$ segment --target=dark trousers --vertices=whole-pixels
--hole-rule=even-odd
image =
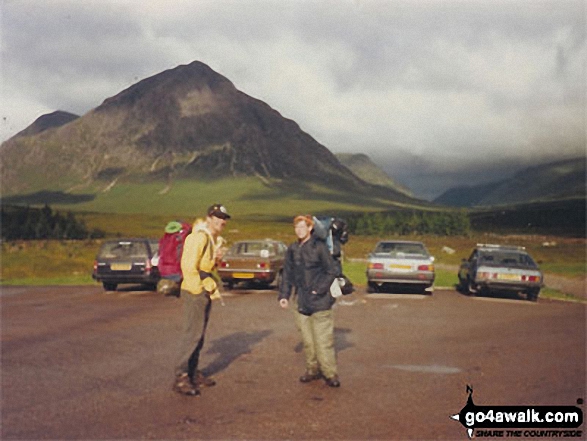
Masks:
[[[184,331],[180,345],[179,358],[176,370],[176,375],[187,373],[192,380],[196,378],[196,373],[198,366],[200,354],[204,344],[205,333],[209,319],[211,308],[211,301],[209,296],[205,293],[195,295],[182,289],[181,296],[183,300],[184,324]]]

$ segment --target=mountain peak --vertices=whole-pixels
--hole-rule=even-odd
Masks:
[[[336,156],[338,160],[360,178],[369,183],[375,185],[389,188],[410,197],[413,196],[409,190],[396,182],[384,171],[365,154],[361,153],[357,154],[345,153],[337,153]]]
[[[23,130],[15,135],[15,137],[35,135],[49,129],[59,127],[72,121],[80,117],[79,116],[65,111],[60,110],[47,114],[45,114],[36,119],[33,123]]]
[[[267,104],[236,89],[232,82],[203,63],[196,61],[161,72],[140,81],[103,102],[100,106],[68,125],[41,136],[9,139],[0,150],[0,174],[5,195],[21,194],[47,190],[70,192],[106,192],[119,185],[141,183],[159,184],[166,192],[178,182],[235,177],[257,177],[265,185],[293,188],[301,186],[311,188],[313,184],[352,194],[367,194],[387,200],[413,200],[403,193],[369,184],[344,167],[330,151],[305,132],[293,121],[285,118]]]
[[[118,107],[132,107],[146,99],[145,105],[157,107],[157,103],[152,100],[164,98],[164,94],[174,98],[187,95],[192,91],[201,91],[205,89],[218,93],[224,90],[236,91],[233,84],[226,78],[213,70],[207,65],[198,61],[185,65],[180,65],[174,68],[166,70],[158,74],[142,80],[119,93],[113,97],[106,99],[95,111],[102,111]]]

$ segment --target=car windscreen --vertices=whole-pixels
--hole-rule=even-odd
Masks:
[[[428,254],[423,244],[415,243],[408,243],[386,242],[380,242],[376,247],[374,251],[375,254],[387,254],[391,257],[428,257]]]
[[[276,247],[273,243],[257,242],[242,242],[240,243],[236,243],[230,250],[229,254],[242,256],[261,257],[268,257],[276,255]]]
[[[512,251],[492,251],[490,252],[481,252],[479,258],[479,265],[514,267],[538,268],[536,264],[528,254]]]
[[[120,241],[116,242],[108,242],[103,245],[99,253],[99,258],[109,259],[124,258],[147,257],[149,256],[147,246],[145,242],[125,241]]]

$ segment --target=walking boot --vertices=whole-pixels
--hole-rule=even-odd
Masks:
[[[337,375],[332,376],[334,377],[329,378],[325,378],[325,380],[326,384],[330,387],[336,388],[340,387],[340,383],[339,379]]]
[[[184,373],[177,376],[174,383],[173,388],[174,391],[183,395],[191,396],[195,396],[200,395],[199,386],[193,382],[189,377],[188,373]]]
[[[322,375],[319,373],[314,373],[307,371],[299,378],[299,381],[303,383],[307,383],[322,378]]]

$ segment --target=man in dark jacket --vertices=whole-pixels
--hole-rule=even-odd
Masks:
[[[287,250],[279,296],[279,303],[282,308],[287,308],[292,291],[297,303],[296,322],[301,332],[306,362],[306,372],[300,378],[300,382],[308,382],[323,378],[330,387],[339,387],[340,383],[338,378],[334,342],[334,323],[332,309],[335,300],[330,293],[330,287],[337,275],[333,259],[325,242],[311,235],[314,222],[311,216],[297,216],[294,220],[295,232],[298,240],[289,246]]]

